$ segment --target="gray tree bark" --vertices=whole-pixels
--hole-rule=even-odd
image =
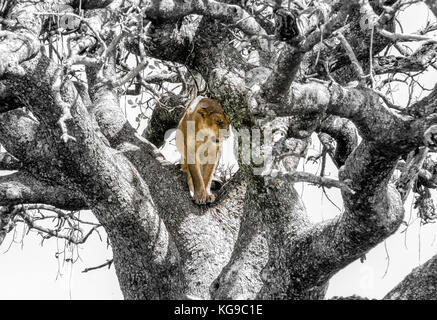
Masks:
[[[208,299],[323,299],[330,278],[395,232],[403,220],[405,198],[420,175],[423,185],[435,187],[434,164],[425,158],[433,126],[436,122],[437,85],[427,97],[400,110],[377,91],[373,83],[373,75],[423,71],[433,63],[436,55],[436,41],[426,35],[400,35],[394,31],[394,14],[405,5],[404,1],[327,0],[317,1],[307,8],[299,8],[300,24],[298,34],[288,35],[281,11],[276,6],[272,19],[237,1],[85,1],[57,0],[43,2],[2,0],[0,6],[0,144],[8,151],[0,155],[0,170],[17,170],[12,174],[0,177],[0,243],[17,214],[13,206],[39,203],[65,210],[91,209],[107,233],[113,250],[115,267],[122,292],[126,299],[183,299],[191,296]],[[200,74],[207,84],[208,94],[221,104],[233,127],[237,129],[272,129],[276,138],[271,169],[287,171],[280,177],[254,175],[253,166],[243,163],[239,153],[239,172],[221,188],[214,203],[206,206],[196,205],[190,198],[184,175],[177,166],[166,163],[157,149],[163,142],[163,133],[177,124],[180,112],[156,108],[144,136],[140,136],[127,120],[120,106],[120,84],[138,78],[140,74],[121,61],[118,49],[138,57],[138,68],[145,68],[152,59],[180,64]],[[306,156],[312,133],[317,133],[339,170],[339,180],[330,184],[341,187],[345,211],[334,219],[316,224],[310,222],[304,205],[292,183],[300,179],[327,185],[326,178],[295,174],[299,160]],[[386,296],[391,299],[436,298],[434,257]],[[68,52],[61,65],[45,41],[66,15],[80,22],[78,30],[63,29],[79,34],[68,41]],[[424,42],[416,52],[400,56],[378,55],[388,46],[410,39]],[[237,37],[259,55],[259,63],[247,60],[235,44]],[[171,74],[137,80],[138,86],[147,86],[185,76]],[[68,78],[74,64],[84,66],[86,76],[85,85]],[[186,102],[186,96],[172,96],[165,101],[173,107]],[[435,12],[433,1],[425,1]]]

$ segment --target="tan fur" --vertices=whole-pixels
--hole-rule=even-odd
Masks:
[[[182,170],[187,173],[187,180],[190,191],[196,203],[201,204],[213,202],[215,199],[214,195],[210,192],[210,187],[213,175],[218,159],[218,153],[221,141],[218,138],[227,138],[228,132],[225,136],[219,137],[219,130],[229,130],[229,123],[221,107],[215,100],[199,96],[189,103],[179,123],[176,138],[176,145],[178,150],[181,154],[181,162]],[[215,150],[215,153],[209,155],[207,151],[203,152],[204,156],[211,156],[212,161],[202,164],[197,156],[199,147],[205,148],[205,146],[210,146],[210,150]],[[195,136],[188,140],[187,137],[187,121],[194,121]],[[194,142],[195,159],[195,163],[187,163],[187,150],[193,150],[193,144]],[[197,133],[202,130],[207,134],[202,141],[196,141]],[[199,153],[202,154],[202,150]]]

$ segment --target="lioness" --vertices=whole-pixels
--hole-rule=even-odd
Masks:
[[[181,154],[181,161],[182,171],[187,172],[187,180],[190,192],[197,204],[202,204],[214,202],[215,198],[210,189],[212,178],[218,159],[218,153],[222,139],[229,137],[229,122],[219,104],[213,99],[198,96],[188,104],[178,125],[176,136],[176,145],[178,150]]]

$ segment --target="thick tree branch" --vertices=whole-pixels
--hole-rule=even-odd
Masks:
[[[185,275],[184,282],[187,294],[205,298],[209,298],[208,285],[218,274],[230,255],[235,235],[238,230],[237,217],[222,217],[220,212],[224,211],[230,213],[237,210],[244,192],[231,191],[222,201],[218,201],[209,208],[200,207],[194,204],[190,198],[185,182],[178,168],[171,166],[162,166],[161,162],[156,159],[158,149],[149,142],[139,137],[127,121],[120,108],[118,98],[114,90],[100,86],[98,82],[94,82],[95,72],[90,68],[88,72],[90,83],[91,98],[94,105],[92,110],[103,133],[115,149],[119,146],[131,146],[122,152],[133,165],[147,184],[159,218],[168,231],[179,253],[181,269]],[[221,248],[212,247],[211,239],[218,239],[224,244]],[[199,285],[198,281],[199,277],[211,279]],[[111,74],[110,65],[106,72]],[[204,261],[209,261],[206,265]]]
[[[262,108],[254,110],[257,115],[274,114],[283,116],[307,114],[312,115],[325,112],[345,118],[354,123],[362,136],[367,142],[346,161],[351,165],[355,160],[357,167],[357,176],[353,177],[360,186],[354,200],[348,201],[347,211],[341,218],[328,223],[306,228],[296,236],[288,234],[283,241],[287,250],[273,251],[264,273],[264,288],[259,297],[302,298],[307,292],[321,292],[330,276],[387,237],[396,230],[402,218],[403,211],[401,198],[394,187],[387,182],[399,156],[422,144],[423,134],[426,128],[425,124],[414,123],[410,117],[394,113],[379,102],[379,96],[370,90],[359,87],[342,87],[335,83],[321,82],[308,84],[293,83],[288,98],[285,103],[272,106],[267,103],[256,106]],[[245,288],[243,278],[257,279],[253,285],[258,286],[260,279],[253,276],[259,272],[259,265],[266,261],[265,251],[266,237],[277,237],[273,231],[271,235],[267,232],[275,228],[266,228],[263,221],[248,218],[239,230],[249,230],[241,233],[230,262],[213,286],[214,297],[251,297],[253,292]],[[213,89],[214,93],[226,103],[230,96],[235,97],[229,107],[231,118],[237,108],[241,108],[238,92],[244,92],[239,78],[233,73],[216,68],[208,79],[212,87],[220,83],[221,89]],[[292,262],[300,252],[311,252],[300,256],[298,264]],[[364,181],[370,181],[371,187],[362,191]],[[233,94],[225,95],[226,88],[232,88]],[[334,245],[325,251],[328,242],[332,242],[334,237]],[[253,208],[267,208],[267,203]],[[236,118],[235,124],[241,124],[241,120]],[[354,207],[351,203],[356,203],[363,207]],[[365,219],[364,226],[357,222]],[[374,176],[370,177],[367,172],[373,172]],[[260,252],[256,257],[251,252]],[[249,261],[256,261],[253,267]],[[286,216],[294,214],[287,211]],[[290,272],[291,264],[295,270]],[[346,153],[350,154],[353,148]]]
[[[156,146],[160,147],[164,142],[165,134],[168,130],[176,128],[178,124],[184,109],[182,108],[177,108],[178,104],[169,104],[176,107],[174,109],[170,110],[157,106],[155,107],[150,120],[148,126],[143,134],[143,136]]]
[[[352,68],[353,68],[360,82],[363,82],[365,76],[362,67],[360,63],[357,59],[353,50],[349,43],[341,32],[340,32],[336,34],[342,44],[342,45],[352,64]]]
[[[164,3],[158,2],[150,2],[142,3],[142,9],[145,14],[153,19],[164,20],[174,20],[192,14],[200,14],[208,17],[233,23],[233,25],[249,35],[261,35],[266,33],[252,16],[251,16],[239,6],[211,0],[199,1],[201,0],[192,0],[186,1],[172,0]]]
[[[325,23],[323,15],[314,15],[318,18],[314,21],[310,20],[313,25],[309,25],[305,28],[308,33],[302,36],[307,36],[306,40],[301,44],[294,46],[288,44],[284,45],[276,62],[272,72],[262,86],[262,94],[265,101],[273,103],[277,102],[289,89],[297,73],[301,66],[301,63],[305,53],[311,50],[324,37],[328,36],[342,25],[346,16],[346,12],[342,11],[338,13],[334,12],[330,20]],[[319,26],[321,28],[311,33],[308,32],[313,30],[315,26]],[[329,12],[324,13],[329,15]]]
[[[336,146],[334,151],[331,155],[332,159],[339,169],[345,162],[348,157],[357,146],[358,144],[358,136],[356,128],[354,124],[349,120],[331,115],[326,118],[321,124],[319,128],[320,131],[327,134],[336,140]]]
[[[10,91],[7,89],[10,89],[1,82],[0,83],[0,114],[19,108],[21,105],[17,98],[10,95]]]
[[[437,276],[437,256],[435,256],[422,265],[416,268],[402,281],[384,297],[384,299],[391,300],[436,300]]]
[[[431,117],[432,115],[437,113],[437,84],[436,84],[430,94],[408,107],[405,111],[413,116],[417,118],[420,118]]]
[[[82,195],[82,194],[72,188],[68,188],[54,184],[52,184],[38,180],[30,174],[23,172],[16,173],[0,177],[0,205],[5,206],[29,203],[42,203],[52,205],[58,208],[69,210],[80,210],[90,208]]]
[[[0,206],[0,246],[4,240],[6,236],[15,226],[14,222],[13,222],[15,206]]]
[[[96,122],[89,113],[71,81],[63,82],[62,99],[70,107],[71,119],[67,124],[70,134],[75,137],[75,141],[63,142],[59,139],[59,129],[56,123],[60,112],[59,107],[53,97],[53,83],[57,69],[54,63],[41,56],[26,63],[27,77],[24,83],[21,78],[10,77],[9,81],[13,83],[14,93],[29,104],[36,117],[41,120],[40,129],[54,134],[44,135],[45,141],[50,147],[53,157],[32,159],[38,163],[28,168],[39,175],[43,174],[46,178],[66,184],[70,184],[83,193],[90,208],[107,231],[114,251],[114,260],[121,283],[127,286],[125,292],[128,298],[167,298],[180,296],[179,283],[178,254],[163,222],[158,215],[148,187],[135,168],[124,155],[108,147],[96,131]],[[133,265],[125,260],[136,256],[139,264]],[[134,279],[137,275],[149,280],[139,284]],[[12,193],[12,198],[17,198],[16,193]],[[30,86],[33,90],[25,90]],[[134,291],[130,286],[136,286]],[[10,198],[8,193],[5,197]],[[53,159],[57,160],[54,164]]]
[[[263,106],[268,109],[281,116],[305,113],[311,114],[324,112],[345,118],[353,122],[362,137],[370,141],[377,141],[379,145],[384,145],[387,151],[402,152],[408,152],[414,147],[423,145],[424,134],[428,127],[432,124],[432,120],[423,118],[417,119],[401,114],[397,114],[379,102],[380,96],[370,89],[357,87],[343,87],[335,83],[321,81],[304,84],[293,83],[289,95],[283,104],[271,106]],[[378,121],[374,121],[377,117]]]
[[[425,0],[426,3],[435,16],[437,17],[437,2],[434,0]]]
[[[44,136],[43,129],[35,118],[29,112],[23,108],[19,108],[0,115],[0,121],[2,125],[0,127],[0,143],[13,156],[23,163],[32,162],[35,157],[42,157],[52,158],[53,156],[52,150],[43,148],[38,143],[38,139],[42,136]]]
[[[399,1],[389,10],[392,11],[383,15],[379,16],[375,13],[369,1],[370,0],[355,0],[360,6],[360,12],[362,17],[367,23],[360,25],[363,30],[374,30],[382,36],[387,38],[395,42],[400,41],[429,41],[435,43],[437,39],[424,35],[414,34],[410,34],[398,33],[387,30],[383,28],[383,24],[394,17],[396,13],[403,5],[402,1]]]
[[[337,180],[319,176],[315,175],[305,172],[283,172],[276,170],[272,170],[270,176],[274,178],[283,179],[291,183],[302,182],[306,182],[320,186],[329,188],[333,187],[338,188],[345,192],[354,194],[354,192],[348,185],[344,183]]]
[[[428,147],[423,147],[418,150],[416,150],[410,153],[407,158],[407,161],[402,171],[402,173],[396,183],[396,186],[401,196],[402,201],[405,202],[411,189],[413,185],[416,181],[418,176],[421,172],[422,167],[428,153]]]
[[[23,73],[20,63],[29,59],[36,55],[40,47],[40,43],[38,37],[41,31],[44,21],[33,14],[39,11],[42,3],[32,1],[20,0],[15,3],[8,11],[6,18],[8,20],[17,22],[13,27],[13,32],[9,31],[10,27],[7,26],[5,30],[0,30],[0,61],[0,76],[6,73],[19,74]]]
[[[329,221],[317,224],[290,236],[285,244],[283,259],[270,260],[266,268],[266,280],[264,289],[261,293],[261,297],[280,298],[290,297],[299,298],[300,294],[314,287],[324,285],[329,278],[336,272],[365,253],[381,241],[396,231],[402,221],[404,211],[399,194],[394,187],[387,184],[397,160],[396,156],[391,158],[382,154],[371,144],[364,141],[353,153],[346,162],[345,168],[341,175],[340,180],[351,179],[350,187],[357,192],[353,194],[342,192],[345,200],[345,212],[339,217]],[[266,288],[277,288],[273,291]],[[280,266],[285,263],[285,267]]]
[[[284,253],[282,249],[286,240],[298,230],[306,227],[310,224],[307,218],[304,207],[293,185],[280,179],[272,179],[268,180],[260,176],[248,176],[248,189],[244,203],[244,215],[241,222],[240,231],[231,259],[218,278],[211,287],[211,293],[215,299],[256,299],[262,287],[266,285],[265,292],[272,292],[276,290],[276,283],[265,284],[266,277],[275,270],[269,270],[262,271],[268,261],[276,261],[281,260]],[[308,144],[304,141],[291,138],[290,158],[285,167],[292,172],[295,171],[298,164],[299,155],[304,154]],[[301,292],[302,296],[306,296],[307,292]]]
[[[77,8],[81,7],[81,8],[86,10],[93,9],[105,8],[113,2],[116,0],[72,0],[72,5]]]
[[[0,170],[18,170],[22,168],[22,163],[16,158],[10,154],[6,152],[0,152]]]
[[[270,260],[275,261],[282,259],[283,253],[283,241],[301,228],[306,228],[309,224],[305,214],[305,209],[292,185],[286,182],[278,180],[264,187],[261,179],[255,178],[249,182],[244,204],[244,215],[241,222],[240,231],[231,259],[220,275],[211,286],[211,292],[214,299],[248,299],[263,298],[258,295],[265,284],[267,275],[276,271],[268,269],[264,271],[262,270]],[[269,196],[258,197],[265,187],[269,192]],[[275,290],[276,282],[267,286],[266,291]]]
[[[428,42],[424,44],[417,50],[412,54],[406,57],[392,56],[378,56],[373,58],[373,69],[376,74],[392,73],[403,72],[417,72],[425,70],[429,66],[436,61],[437,55],[437,43]]]
[[[0,178],[0,198],[7,204],[41,200],[43,191],[57,195],[52,189],[40,190],[44,184],[75,191],[94,213],[107,232],[114,252],[114,264],[125,298],[180,298],[188,295],[203,298],[321,298],[332,275],[394,232],[403,217],[402,195],[395,189],[390,178],[399,158],[423,145],[423,135],[434,120],[427,118],[435,113],[435,92],[409,109],[395,112],[381,103],[379,95],[363,86],[342,86],[334,81],[310,80],[306,72],[314,61],[315,70],[322,56],[325,72],[316,72],[334,80],[330,72],[353,61],[361,79],[369,56],[369,29],[358,25],[358,7],[343,1],[330,1],[326,11],[318,2],[301,14],[307,17],[301,47],[289,40],[276,62],[269,60],[271,51],[255,48],[260,57],[256,69],[236,47],[250,42],[230,27],[239,28],[257,40],[269,38],[252,16],[237,5],[207,0],[132,2],[131,9],[121,5],[123,1],[83,1],[68,2],[85,10],[85,18],[90,32],[72,45],[67,60],[87,62],[88,96],[86,87],[75,86],[65,78],[55,77],[58,66],[44,56],[23,51],[2,76],[2,84],[8,88],[7,96],[0,90],[0,141],[19,162],[26,171]],[[218,99],[235,129],[274,127],[279,138],[274,145],[275,155],[271,165],[273,170],[281,166],[290,172],[284,176],[290,181],[302,180],[342,188],[345,210],[341,217],[312,226],[296,191],[288,181],[253,175],[251,165],[241,165],[242,179],[231,179],[216,202],[207,206],[197,206],[190,199],[185,177],[176,166],[164,166],[154,144],[139,137],[120,108],[119,92],[101,83],[99,76],[116,80],[115,66],[125,58],[124,49],[179,61],[200,71],[207,82],[210,96]],[[335,162],[341,169],[339,181],[296,172],[296,167],[308,148],[308,138],[316,129],[336,139]],[[377,72],[424,68],[434,61],[434,43],[428,43],[415,54],[397,60],[377,58],[372,66],[382,66]],[[117,36],[108,44],[114,30],[109,21],[125,22],[125,13],[137,12],[133,24],[144,22],[150,27],[150,33],[140,39],[145,47],[142,51],[137,35]],[[387,13],[377,17],[382,34],[371,41],[375,54],[389,42],[384,31],[390,24]],[[156,143],[161,142],[164,128],[177,123],[178,117],[155,113],[155,121],[166,120],[151,135]],[[64,123],[74,140],[62,141],[57,122],[67,107],[72,116]],[[341,30],[349,60],[334,39],[328,36],[342,24],[348,23]],[[7,180],[22,174],[34,177],[37,188]],[[22,215],[29,226],[51,236],[61,236]],[[119,84],[132,78],[147,62],[142,60],[139,67],[120,79]],[[7,44],[23,37],[9,38],[13,29],[7,29],[2,40]],[[374,17],[373,8],[363,1],[365,7],[361,14]],[[0,154],[0,167],[13,168],[11,162]],[[414,177],[426,173],[431,184],[433,175],[425,170],[414,170]],[[200,25],[187,15],[199,14],[204,16]],[[357,148],[356,127],[364,141]],[[6,218],[0,229],[0,239],[4,224],[8,229],[11,221]],[[32,111],[11,110],[18,105]],[[18,97],[16,102],[3,103],[11,97]],[[29,28],[18,26],[24,34]],[[331,57],[340,59],[329,65]],[[372,6],[380,11],[379,3]],[[303,82],[294,82],[300,76]]]

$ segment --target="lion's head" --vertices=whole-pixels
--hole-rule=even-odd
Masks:
[[[211,131],[215,134],[211,139],[216,143],[220,143],[222,139],[226,139],[229,135],[229,122],[222,109],[218,103],[214,100],[207,98],[203,98],[199,104],[198,111],[197,111],[200,116],[198,118],[198,126],[197,130],[206,130]]]

